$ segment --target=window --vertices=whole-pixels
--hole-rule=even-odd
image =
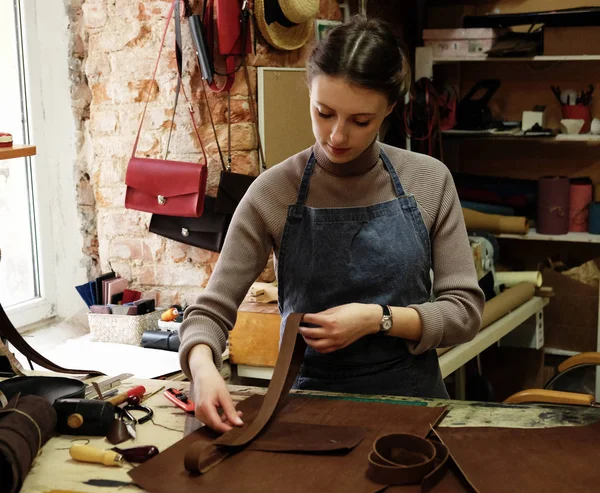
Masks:
[[[2,257],[0,264],[0,301],[5,309],[28,303],[40,297],[40,291],[35,224],[33,184],[32,179],[32,158],[26,157],[0,161],[0,246]],[[3,68],[0,80],[0,131],[11,132],[15,144],[27,144],[29,139],[29,125],[27,107],[27,89],[24,72],[23,46],[21,28],[21,14],[17,2],[0,2],[0,64]]]

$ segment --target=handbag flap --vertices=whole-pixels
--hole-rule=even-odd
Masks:
[[[227,224],[230,219],[228,215],[213,212],[215,200],[212,196],[205,196],[204,205],[204,211],[201,217],[189,217],[169,216],[154,214],[151,219],[150,230],[154,232],[165,229],[178,232],[185,228],[191,233],[219,233],[224,231]]]
[[[152,196],[174,197],[202,192],[206,183],[207,171],[204,163],[196,163],[177,161],[168,161],[157,159],[132,157],[128,163],[125,183],[130,187]]]

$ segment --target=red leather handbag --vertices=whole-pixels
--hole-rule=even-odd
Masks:
[[[169,216],[198,217],[202,215],[207,181],[207,156],[195,120],[192,108],[181,82],[181,74],[179,74],[179,83],[186,99],[194,130],[202,148],[203,159],[202,163],[196,163],[146,158],[140,158],[135,156],[145,115],[148,105],[150,95],[149,90],[133,149],[131,158],[128,164],[125,181],[127,186],[125,200],[125,208]],[[180,0],[174,0],[168,15],[150,88],[154,82],[168,27],[176,5]]]
[[[242,16],[242,10],[237,0],[207,0],[203,15],[207,44],[210,58],[213,59],[214,45],[214,31],[216,22],[218,49],[218,53],[225,57],[225,73],[220,73],[215,70],[215,74],[226,76],[226,82],[219,87],[213,79],[208,85],[213,92],[226,92],[230,90],[235,80],[235,74],[241,65],[241,57],[253,51],[250,40],[247,18]],[[216,8],[216,20],[214,12]],[[244,6],[245,12],[248,7]]]

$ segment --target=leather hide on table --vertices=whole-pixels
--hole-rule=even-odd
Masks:
[[[312,397],[303,397],[290,395],[282,409],[275,416],[264,433],[259,436],[251,446],[229,457],[220,464],[202,475],[188,473],[184,467],[184,456],[191,445],[199,440],[208,444],[218,436],[206,428],[195,431],[148,462],[134,469],[129,473],[135,482],[150,493],[165,493],[189,491],[240,493],[264,493],[284,491],[288,493],[324,492],[335,493],[393,491],[418,492],[421,487],[417,485],[388,487],[372,482],[366,476],[368,464],[367,458],[375,440],[380,435],[400,432],[414,434],[424,438],[445,413],[445,408],[415,406]],[[358,427],[365,429],[364,438],[350,452],[308,453],[284,453],[253,450],[263,440],[269,442],[269,429],[286,430],[285,422],[320,425]],[[457,492],[469,491],[455,485],[459,483],[452,475],[447,474],[432,491]],[[286,438],[296,450],[304,449],[305,434],[291,433]],[[252,409],[244,409],[244,402],[256,407],[260,400],[251,398],[237,405],[243,411],[246,419],[253,413]],[[280,448],[282,436],[277,439]]]
[[[456,464],[477,491],[488,493],[539,492],[548,493],[588,493],[600,490],[600,469],[597,464],[597,458],[600,451],[600,423],[584,426],[570,426],[539,429],[495,428],[487,427],[437,428],[436,433],[447,446]]]

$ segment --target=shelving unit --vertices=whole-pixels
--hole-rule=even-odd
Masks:
[[[421,47],[416,49],[415,68],[415,81],[424,78],[433,79],[434,75],[433,65],[463,64],[489,63],[494,64],[510,63],[525,64],[540,64],[541,71],[545,68],[544,63],[551,69],[564,63],[583,63],[600,61],[600,55],[556,56],[541,56],[517,58],[494,58],[490,57],[445,59],[434,58],[432,47]],[[456,139],[461,140],[469,140],[484,139],[488,142],[530,142],[535,145],[567,145],[587,147],[592,145],[595,150],[600,143],[600,136],[592,135],[559,135],[555,137],[541,136],[526,136],[504,133],[500,135],[489,134],[474,134],[450,131],[443,134],[444,140]],[[600,236],[587,233],[569,233],[565,235],[548,235],[540,234],[531,229],[527,235],[500,234],[496,236],[501,238],[516,240],[563,242],[595,244],[600,244]],[[596,400],[600,400],[600,368],[596,376]],[[600,351],[600,305],[598,309],[597,350]],[[549,349],[549,353],[559,354],[560,349]],[[407,148],[410,149],[410,138],[407,138]],[[460,74],[460,65],[458,69]]]
[[[568,143],[580,145],[600,145],[600,135],[591,135],[587,134],[579,135],[573,135],[559,134],[555,136],[528,136],[501,131],[497,132],[474,132],[450,130],[441,132],[445,139],[459,139],[463,140],[470,139],[498,141],[508,141],[531,142],[547,144],[564,144]]]
[[[600,235],[592,234],[584,232],[570,232],[564,235],[555,235],[541,234],[532,228],[526,235],[510,234],[501,234],[495,235],[499,238],[502,238],[520,240],[545,241],[580,243],[589,243],[600,244]]]
[[[545,56],[523,57],[508,57],[504,58],[496,57],[480,57],[432,58],[435,64],[465,62],[561,62],[584,61],[600,61],[600,55],[579,55],[577,56]]]
[[[36,146],[26,145],[15,145],[10,147],[0,147],[0,160],[10,159],[23,157],[32,156],[36,154]]]

